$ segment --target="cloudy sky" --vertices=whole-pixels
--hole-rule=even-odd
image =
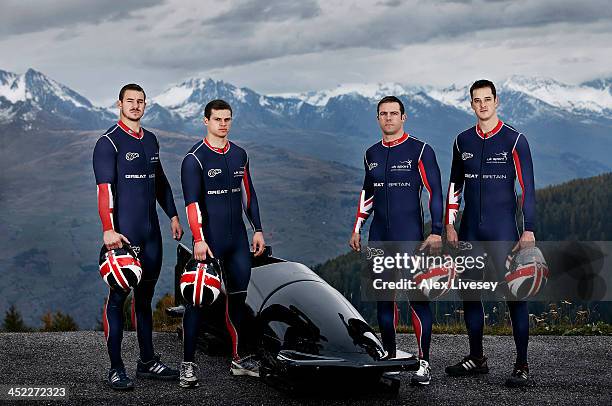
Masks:
[[[0,69],[21,73],[32,67],[67,85],[98,104],[110,105],[122,83],[135,81],[142,84],[151,96],[173,84],[196,75],[221,79],[265,93],[296,92],[334,87],[339,83],[386,82],[432,85],[466,84],[481,76],[500,81],[513,74],[550,77],[570,84],[600,77],[612,77],[612,8],[607,0],[572,1],[552,0],[438,1],[412,0],[350,1],[346,0],[212,0],[142,0],[120,1],[72,0],[40,1],[0,0]]]

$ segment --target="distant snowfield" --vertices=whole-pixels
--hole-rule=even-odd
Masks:
[[[169,89],[165,91],[161,94],[153,98],[153,101],[162,106],[168,108],[175,107],[180,105],[186,101],[194,90],[186,86],[177,86]]]
[[[19,101],[26,101],[26,94],[25,75],[18,75],[11,73],[6,72],[9,73],[0,77],[3,83],[0,83],[0,96],[5,98],[12,103],[15,103]]]
[[[569,111],[589,111],[595,113],[602,114],[612,109],[612,94],[610,90],[610,84],[604,87],[598,88],[586,85],[567,85],[551,79],[536,79],[517,76],[511,78],[503,83],[502,88],[507,90],[511,90],[523,93],[547,103],[553,106]]]

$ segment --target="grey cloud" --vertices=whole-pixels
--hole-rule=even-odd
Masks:
[[[321,8],[312,0],[301,2],[247,0],[236,5],[222,13],[194,26],[193,21],[189,21],[180,32],[166,33],[166,38],[172,37],[172,52],[144,52],[144,60],[160,68],[170,67],[175,69],[179,66],[198,70],[240,65],[273,58],[327,51],[356,48],[392,50],[415,44],[452,40],[464,37],[468,39],[485,32],[496,33],[515,28],[536,28],[556,24],[581,30],[584,24],[602,21],[612,23],[612,10],[605,0],[595,0],[585,3],[569,1],[545,0],[536,2],[522,1],[507,2],[476,0],[471,4],[444,1],[433,4],[411,1],[385,0],[386,4],[394,6],[393,12],[372,12],[370,18],[365,18],[351,4],[337,10],[337,15]],[[188,33],[192,37],[204,38],[211,41],[207,46],[208,50],[204,53],[198,45],[179,40]],[[216,45],[213,40],[221,40]],[[214,52],[215,58],[209,57]]]
[[[473,0],[472,4],[444,1],[432,3],[419,0],[373,0],[369,3],[343,0],[293,2],[277,0],[264,1],[250,0],[238,2],[168,0],[169,4],[139,13],[143,18],[129,20],[124,24],[112,24],[114,10],[92,12],[102,23],[77,25],[76,21],[88,21],[85,17],[77,18],[77,10],[61,21],[75,22],[54,37],[48,37],[46,49],[52,50],[47,56],[29,42],[31,36],[16,36],[0,42],[2,50],[21,49],[28,51],[18,57],[25,61],[15,69],[23,70],[29,66],[61,65],[67,60],[84,60],[90,65],[105,61],[105,74],[116,77],[121,70],[121,80],[130,80],[115,60],[129,64],[136,77],[146,74],[160,78],[177,78],[215,71],[240,71],[239,79],[251,75],[250,67],[258,65],[262,77],[279,75],[277,69],[286,69],[285,77],[304,68],[299,61],[317,59],[311,64],[320,75],[310,83],[321,81],[320,76],[343,77],[371,65],[382,66],[395,54],[407,52],[406,47],[425,54],[428,60],[407,56],[406,68],[421,75],[419,65],[429,71],[447,44],[466,50],[466,54],[478,46],[496,47],[517,56],[506,63],[532,64],[530,58],[518,56],[550,52],[562,48],[557,39],[556,30],[567,38],[609,37],[612,32],[612,10],[601,0],[578,4],[553,0],[496,2]],[[118,50],[114,44],[126,35],[130,35],[137,46]],[[67,24],[56,22],[45,22],[40,29]],[[32,12],[33,16],[17,19],[24,24],[42,13]],[[457,55],[457,63],[470,64],[463,56]],[[298,78],[309,77],[310,73],[297,73]],[[334,72],[323,72],[328,65]],[[583,62],[577,61],[570,66],[578,66]],[[48,16],[49,21],[62,18]],[[376,6],[377,1],[388,6]],[[142,1],[143,6],[154,3]],[[76,4],[76,0],[70,0],[68,4]],[[4,67],[13,68],[16,63]]]
[[[87,0],[71,0],[38,2],[34,5],[31,1],[9,0],[2,0],[0,6],[2,10],[0,17],[0,39],[13,35],[44,31],[51,28],[72,27],[78,24],[98,24],[107,20],[122,20],[130,17],[133,11],[162,4],[163,0],[137,0],[126,2]]]
[[[319,16],[321,11],[316,0],[293,1],[279,0],[246,0],[228,11],[202,22],[203,27],[214,27],[213,33],[220,36],[229,34],[233,37],[244,36],[250,35],[257,30],[259,25],[275,22],[309,20]]]
[[[321,10],[315,0],[292,1],[280,0],[246,0],[228,11],[212,18],[204,21],[202,25],[233,24],[249,24],[287,20],[287,19],[298,20],[311,19],[319,15]]]
[[[387,0],[385,1],[380,1],[376,3],[378,6],[395,7],[399,6],[403,3],[402,2],[401,0]]]

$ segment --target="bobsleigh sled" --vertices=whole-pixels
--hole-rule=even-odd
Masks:
[[[244,354],[255,353],[261,358],[260,376],[268,383],[287,389],[297,389],[314,381],[339,387],[344,381],[356,389],[360,383],[378,385],[395,392],[399,389],[399,379],[395,371],[418,370],[418,360],[415,356],[399,351],[397,358],[389,358],[375,332],[348,300],[305,265],[273,257],[267,246],[266,251],[261,257],[253,257],[251,279],[248,287],[246,303],[247,310],[243,318],[240,336],[240,352]],[[230,338],[225,325],[225,298],[223,293],[214,303],[203,310],[201,328],[198,347],[208,353],[215,353],[224,348],[229,354]],[[175,293],[176,307],[168,309],[170,314],[181,315],[183,301],[178,282],[185,266],[193,253],[180,243],[177,249],[177,263],[175,269]]]

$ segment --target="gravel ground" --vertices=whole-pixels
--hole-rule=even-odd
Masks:
[[[315,390],[306,397],[293,397],[268,386],[254,378],[229,376],[229,359],[198,354],[197,361],[201,368],[201,387],[193,390],[180,389],[176,383],[144,380],[135,380],[136,390],[126,393],[117,393],[106,387],[104,380],[107,374],[108,362],[103,332],[84,331],[72,333],[0,333],[0,385],[14,384],[20,386],[62,385],[68,387],[70,404],[139,404],[277,404],[344,404],[359,405],[382,404],[435,404],[442,405],[495,403],[496,406],[509,404],[559,404],[612,405],[612,337],[565,337],[535,336],[530,339],[530,369],[535,385],[521,389],[508,389],[502,384],[511,371],[514,354],[514,346],[511,336],[487,336],[484,340],[485,351],[489,358],[490,374],[477,377],[450,378],[444,375],[444,366],[459,361],[467,350],[467,337],[451,335],[433,336],[432,349],[433,380],[430,386],[415,388],[409,386],[410,373],[403,374],[401,391],[395,399],[379,393],[358,396],[317,394]],[[180,363],[182,347],[175,334],[155,333],[154,339],[156,350],[169,365],[176,366]],[[123,349],[124,359],[130,376],[134,377],[138,354],[136,335],[132,332],[125,332]],[[413,335],[400,335],[398,339],[399,349],[414,351],[416,344]],[[65,402],[51,401],[37,401],[31,403],[56,405]]]

